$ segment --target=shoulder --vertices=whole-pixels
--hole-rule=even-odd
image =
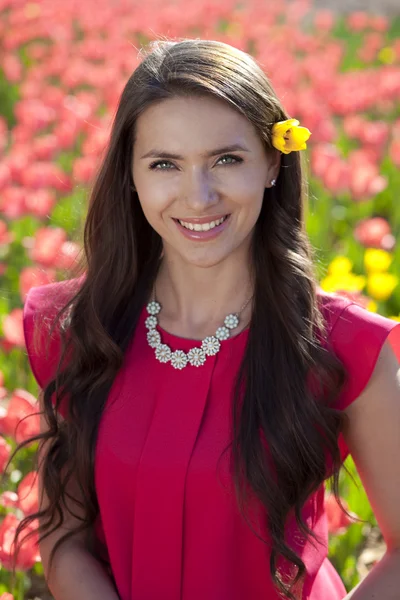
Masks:
[[[347,372],[347,382],[338,403],[338,408],[345,408],[357,398],[368,384],[384,345],[387,340],[400,360],[400,322],[388,318],[368,310],[352,300],[338,294],[327,293],[319,288],[318,295],[322,312],[327,324],[327,341],[331,350],[339,357]]]
[[[82,277],[72,279],[31,287],[27,293],[23,310],[23,328],[26,350],[32,372],[40,388],[44,388],[52,377],[60,357],[61,342],[60,333],[57,327],[52,329],[53,322],[57,314],[73,295],[81,283]]]

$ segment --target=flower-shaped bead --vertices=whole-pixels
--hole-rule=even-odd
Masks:
[[[218,352],[220,348],[220,343],[218,339],[214,336],[207,336],[202,342],[202,348],[206,355],[208,356],[212,356],[218,353]]]
[[[215,337],[217,338],[221,341],[227,340],[229,338],[230,334],[230,332],[228,328],[226,327],[220,327],[216,330]]]
[[[203,365],[206,359],[205,351],[200,348],[196,347],[197,348],[192,348],[188,353],[188,359],[191,365],[197,367]]]
[[[150,346],[154,348],[155,348],[160,345],[161,341],[161,337],[159,332],[156,330],[149,330],[147,334],[147,340]]]
[[[158,323],[158,321],[156,317],[152,315],[146,318],[145,323],[146,328],[150,330],[155,329]]]
[[[173,367],[180,370],[184,368],[187,364],[188,360],[188,358],[184,351],[178,350],[177,350],[171,354],[171,363]]]
[[[228,315],[227,315],[224,321],[225,326],[230,330],[235,328],[238,327],[239,323],[239,319],[237,315],[232,313]]]
[[[161,306],[157,301],[153,301],[147,304],[147,312],[151,315],[156,315],[160,312],[161,308]]]
[[[171,358],[171,351],[167,344],[160,344],[156,347],[155,352],[156,359],[163,363],[167,363]]]

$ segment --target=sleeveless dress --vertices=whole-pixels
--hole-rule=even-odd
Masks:
[[[230,474],[229,452],[223,452],[230,440],[231,399],[235,376],[245,349],[248,329],[221,343],[220,351],[199,368],[188,365],[182,371],[159,362],[147,342],[144,321],[147,315],[144,307],[138,326],[110,392],[100,424],[95,457],[95,484],[100,510],[96,532],[99,545],[106,554],[121,600],[280,600],[270,577],[268,547],[252,530],[268,538],[263,511],[255,501],[250,510],[252,529],[245,522],[236,505]],[[383,344],[388,337],[400,360],[400,323],[368,311],[346,298],[319,290],[318,295],[324,315],[328,322],[329,342],[349,372],[349,379],[337,402],[337,408],[344,409],[358,397],[368,382]],[[324,484],[304,505],[303,516],[320,540],[319,544],[305,541],[296,529],[293,519],[288,521],[288,539],[307,567],[306,579],[300,596],[301,600],[341,600],[347,593],[338,574],[327,557],[328,543],[327,519],[324,510]],[[41,389],[49,381],[57,363],[58,340],[54,335],[49,358],[33,350],[33,332],[50,313],[49,292],[60,291],[69,283],[57,282],[31,288],[26,299],[23,318],[26,347],[32,371]],[[188,350],[199,343],[170,334],[159,327],[162,341],[174,349]],[[340,443],[343,460],[349,453],[342,437]]]

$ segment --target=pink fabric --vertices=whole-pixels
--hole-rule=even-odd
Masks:
[[[270,580],[268,547],[254,534],[240,515],[234,498],[228,452],[218,461],[230,438],[231,392],[247,339],[247,330],[222,343],[221,351],[199,368],[188,366],[181,372],[157,361],[147,343],[143,309],[136,333],[125,355],[124,363],[113,384],[100,425],[96,451],[95,480],[101,515],[97,534],[105,543],[121,600],[244,600],[279,600]],[[339,408],[345,408],[358,396],[368,381],[383,343],[392,330],[390,338],[400,359],[400,323],[369,312],[344,298],[318,290],[334,350],[344,362],[350,374],[349,382],[338,402]],[[304,517],[321,540],[316,548],[297,534],[293,519],[288,521],[288,540],[302,557],[308,569],[301,600],[341,600],[346,593],[341,579],[327,558],[328,537],[326,516],[323,505],[325,486],[321,486],[303,508]],[[24,310],[24,327],[31,368],[41,386],[50,376],[51,365],[31,350],[33,314],[41,311],[41,302],[48,286],[30,290]],[[251,506],[251,522],[254,529],[266,539],[265,514],[254,497]],[[195,343],[160,330],[162,340],[173,349],[188,350]],[[348,452],[342,439],[343,455]]]

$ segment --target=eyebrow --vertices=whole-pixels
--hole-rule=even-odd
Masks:
[[[250,152],[247,148],[238,144],[235,144],[227,146],[221,148],[215,149],[202,155],[204,157],[212,157],[217,155],[226,153],[234,151],[239,151]],[[150,158],[171,158],[177,160],[185,160],[181,155],[175,154],[161,150],[153,149],[142,156],[141,155],[141,159]]]

